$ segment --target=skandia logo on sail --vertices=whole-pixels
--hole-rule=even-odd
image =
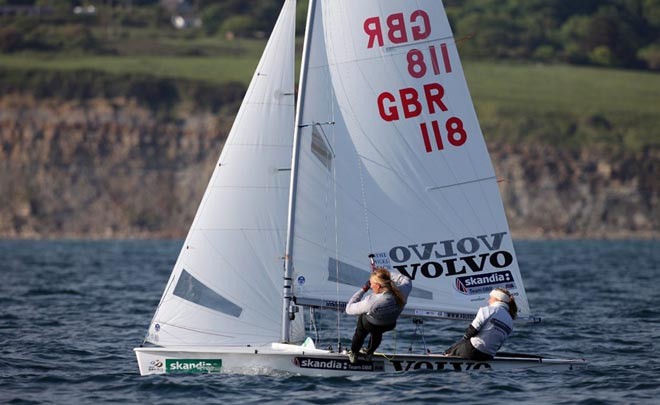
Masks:
[[[167,359],[165,362],[165,367],[166,373],[203,373],[220,372],[222,365],[222,359]]]
[[[508,232],[500,232],[487,235],[470,236],[455,240],[433,241],[407,245],[395,246],[391,248],[388,253],[389,259],[392,264],[392,268],[413,280],[417,277],[432,278],[438,278],[442,276],[455,276],[472,273],[486,272],[500,269],[504,269],[513,264],[514,260],[513,252],[501,248],[503,239]]]
[[[494,288],[504,288],[509,290],[517,288],[516,287],[513,277],[510,271],[504,271],[487,274],[488,275],[470,276],[458,277],[455,281],[454,287],[458,291],[464,294],[471,295],[488,293]]]

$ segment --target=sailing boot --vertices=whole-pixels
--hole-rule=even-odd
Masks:
[[[372,353],[371,355],[365,348],[361,348],[359,352],[360,355],[364,356],[364,357],[366,361],[371,361],[372,357]]]

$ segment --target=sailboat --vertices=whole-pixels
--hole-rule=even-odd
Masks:
[[[402,317],[471,321],[493,287],[505,287],[515,295],[521,319],[533,319],[513,246],[497,182],[466,83],[456,45],[441,1],[333,0],[310,0],[297,99],[294,75],[295,0],[286,0],[254,75],[147,332],[143,345],[135,349],[141,375],[201,372],[247,373],[276,371],[325,376],[418,370],[476,370],[526,368],[572,368],[585,364],[584,360],[558,359],[527,355],[500,355],[489,361],[474,361],[430,353],[380,353],[351,365],[345,351],[318,348],[306,334],[303,309],[342,311],[349,297],[368,279],[373,265],[411,277],[413,286]]]

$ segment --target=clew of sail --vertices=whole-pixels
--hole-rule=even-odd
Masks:
[[[307,79],[300,91],[303,102],[299,112],[297,171],[290,254],[296,302],[330,307],[340,306],[369,278],[368,253],[375,253],[376,264],[412,277],[414,286],[405,312],[413,316],[468,317],[482,305],[493,287],[505,287],[515,295],[522,317],[531,315],[494,171],[470,96],[451,29],[441,1],[317,0],[310,15],[314,15],[306,71]]]
[[[147,341],[165,347],[175,345],[206,346],[252,345],[269,344],[279,339],[281,327],[282,258],[286,235],[286,219],[294,122],[294,79],[295,1],[287,0],[254,75],[200,205],[147,334]],[[298,322],[293,325],[294,334],[303,335],[302,324]]]

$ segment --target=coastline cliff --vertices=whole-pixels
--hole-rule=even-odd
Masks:
[[[183,238],[192,220],[231,124],[231,115],[189,109],[165,120],[152,110],[127,98],[74,100],[46,99],[18,93],[0,96],[0,238]],[[656,238],[660,236],[660,147],[646,147],[634,153],[594,148],[575,150],[539,144],[492,143],[487,140],[514,238]]]

